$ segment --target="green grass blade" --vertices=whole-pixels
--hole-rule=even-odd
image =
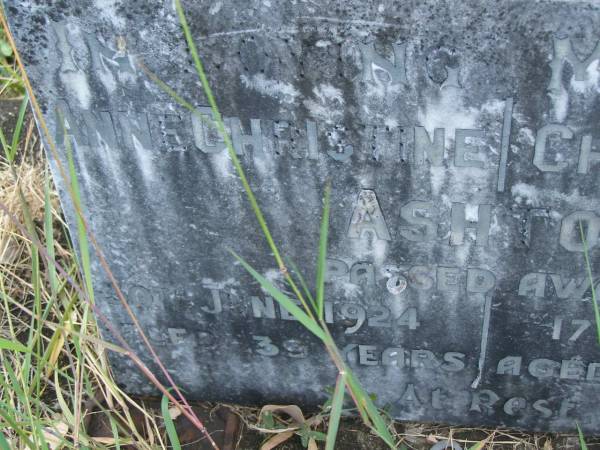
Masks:
[[[213,114],[213,118],[220,134],[224,141],[233,164],[246,192],[246,194],[263,233],[278,264],[280,269],[284,268],[283,260],[270,232],[265,219],[256,199],[251,189],[239,160],[236,154],[230,137],[226,130],[225,125],[205,73],[203,65],[200,59],[185,16],[180,0],[174,0],[175,6],[183,32],[199,78]]]
[[[63,120],[63,133],[65,137],[65,143],[67,154],[69,174],[77,220],[77,224],[79,247],[81,260],[80,264],[83,274],[87,292],[90,302],[94,303],[94,295],[92,285],[92,280],[90,259],[89,246],[85,225],[81,215],[82,209],[80,191],[75,168],[72,150],[66,129]]]
[[[44,232],[46,251],[50,260],[47,265],[46,269],[47,269],[49,283],[51,290],[52,296],[56,297],[58,289],[58,284],[56,268],[53,262],[55,260],[54,233],[52,213],[52,208],[50,196],[50,180],[46,172],[46,176],[44,188]]]
[[[2,338],[0,338],[0,350],[9,350],[24,353],[30,353],[30,349],[18,342],[9,340]]]
[[[588,246],[586,241],[582,223],[583,222],[579,221],[579,226],[581,237],[582,242],[584,250],[584,255],[586,266],[588,279],[589,279],[591,287],[592,301],[595,320],[597,336],[598,343],[600,346],[600,313],[596,297],[593,275],[592,274],[592,270],[589,258]]]
[[[8,442],[4,436],[2,432],[0,432],[0,450],[10,450],[10,447]]]
[[[17,119],[13,133],[11,145],[12,158],[14,159],[17,151],[19,142],[21,138],[21,134],[24,121],[25,114],[27,110],[28,102],[29,99],[27,94],[23,97],[18,114]]]
[[[358,407],[364,409],[370,420],[373,425],[374,429],[381,439],[391,448],[395,448],[395,442],[386,424],[378,410],[369,396],[364,391],[361,385],[355,378],[350,370],[347,374],[347,383],[350,390],[352,391],[353,395],[359,403]]]
[[[334,450],[335,446],[335,442],[340,422],[343,403],[345,390],[346,375],[341,373],[338,377],[335,389],[333,396],[330,416],[327,434],[325,450]]]
[[[289,298],[284,294],[268,280],[252,268],[249,264],[233,251],[230,251],[234,256],[253,277],[258,281],[262,288],[266,290],[275,300],[291,314],[306,328],[322,340],[325,340],[325,334],[316,321],[312,319]]]
[[[171,444],[171,448],[175,450],[181,450],[181,446],[175,427],[173,420],[171,417],[168,406],[169,400],[167,396],[163,395],[161,402],[161,410],[165,426],[169,440]]]
[[[469,447],[468,450],[481,450],[485,444],[485,441],[480,441]]]
[[[114,446],[115,450],[121,450],[120,442],[120,438],[118,429],[117,424],[115,420],[111,414],[107,414],[110,422],[112,434],[115,441]]]
[[[306,282],[302,274],[295,264],[291,259],[287,258],[286,262],[292,269],[294,273],[297,277],[303,290],[306,297],[309,301],[314,309],[317,310],[316,302],[310,291]]]
[[[579,424],[576,423],[577,428],[578,432],[580,447],[581,450],[588,450],[587,444],[586,444],[583,433],[579,425]]]
[[[319,319],[323,320],[324,302],[324,287],[326,270],[327,247],[329,226],[330,204],[330,183],[328,182],[325,188],[325,193],[322,220],[320,229],[319,250],[317,266],[317,279],[316,294],[317,314]]]
[[[8,145],[5,135],[2,129],[0,127],[0,143],[2,146],[5,156],[9,163],[13,163],[13,157],[11,149]]]

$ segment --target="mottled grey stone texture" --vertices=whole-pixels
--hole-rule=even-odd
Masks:
[[[324,181],[332,179],[331,243],[327,290],[327,317],[338,344],[368,391],[398,419],[546,430],[573,429],[576,420],[586,432],[600,432],[600,356],[578,222],[587,236],[594,275],[599,261],[600,207],[598,173],[600,166],[600,12],[592,2],[222,0],[185,2],[192,31],[243,165],[281,248],[313,280]],[[46,118],[64,156],[64,136],[55,111],[61,110],[73,147],[86,215],[113,271],[159,354],[191,398],[258,404],[284,402],[315,405],[326,400],[325,388],[335,382],[335,372],[320,344],[269,299],[226,251],[231,247],[274,281],[281,281],[224,147],[213,129],[178,106],[138,69],[140,60],[207,115],[207,102],[195,76],[171,1],[66,0],[61,2],[6,0],[7,12]],[[97,304],[142,355],[147,355],[98,264],[93,265]],[[132,393],[153,393],[151,386],[128,360],[110,355],[116,377]]]

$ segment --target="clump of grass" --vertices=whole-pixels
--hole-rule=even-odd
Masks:
[[[47,167],[33,120],[26,118],[27,98],[23,97],[14,130],[0,130],[0,321],[0,449],[111,448],[133,444],[143,449],[168,448],[163,421],[159,412],[150,411],[121,391],[113,380],[106,356],[108,351],[124,350],[100,339],[97,326],[77,286],[85,286],[84,273],[69,240],[59,207],[59,201],[50,181]],[[94,436],[87,431],[92,420],[109,422],[113,436]],[[6,59],[0,58],[0,77],[7,72]],[[15,92],[24,91],[22,78],[17,74],[14,78],[19,84]],[[0,89],[0,99],[8,98],[9,89]],[[140,427],[140,416],[144,417],[144,426]]]

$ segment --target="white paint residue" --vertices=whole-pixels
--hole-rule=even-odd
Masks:
[[[575,189],[569,193],[565,193],[559,192],[553,189],[543,189],[524,183],[518,183],[511,187],[512,195],[517,203],[524,203],[531,206],[543,206],[551,202],[563,201],[573,208],[591,209],[600,207],[600,200],[580,195],[579,189]]]
[[[449,209],[453,208],[452,207],[452,202],[450,198],[447,194],[442,194],[441,197],[442,203]]]
[[[520,203],[520,202],[525,201],[526,204],[531,205],[538,205],[539,203],[538,192],[536,187],[525,183],[518,183],[511,187],[511,192],[516,201]]]
[[[482,105],[482,111],[492,114],[503,116],[506,102],[502,100],[497,99],[493,99],[488,101]]]
[[[313,92],[320,101],[325,103],[331,101],[337,102],[341,105],[345,104],[342,91],[338,88],[328,83],[324,83],[319,86],[314,88]]]
[[[523,127],[519,129],[518,137],[518,141],[521,142],[528,144],[533,146],[535,143],[535,137],[533,132],[530,128],[524,127]]]
[[[395,128],[399,126],[399,123],[397,119],[391,116],[389,116],[385,118],[384,121],[385,126],[389,127],[390,128]]]
[[[279,80],[267,79],[264,74],[256,74],[249,77],[249,76],[243,74],[239,77],[245,86],[267,96],[275,98],[286,103],[293,103],[299,94],[299,92],[292,84],[283,82]]]
[[[210,15],[214,15],[218,13],[221,9],[222,7],[222,3],[221,1],[217,1],[213,3],[209,9],[209,13]]]
[[[466,221],[475,222],[477,222],[479,214],[478,209],[479,208],[477,204],[473,204],[467,203],[465,207],[465,217]]]
[[[99,10],[101,18],[113,24],[116,28],[121,29],[125,29],[125,22],[124,18],[118,15],[117,11],[117,7],[121,4],[121,0],[94,0],[94,6]]]
[[[304,106],[306,107],[311,117],[315,119],[324,121],[328,123],[335,123],[343,118],[343,110],[339,108],[333,108],[310,99],[308,99],[303,101]]]
[[[342,91],[329,83],[325,83],[313,88],[314,99],[307,99],[303,101],[304,106],[306,107],[313,118],[325,121],[329,123],[340,121],[344,113],[342,108],[345,103]]]
[[[428,101],[424,108],[420,108],[418,114],[418,120],[427,131],[432,136],[435,128],[444,128],[446,145],[448,146],[451,140],[453,140],[456,129],[474,129],[475,127],[479,112],[476,108],[464,106],[463,96],[460,89],[450,87],[440,91],[441,94],[439,99],[434,101]]]
[[[104,67],[96,73],[110,96],[115,90],[116,88],[116,82],[114,77],[110,71]]]
[[[91,105],[91,91],[85,73],[81,71],[71,71],[67,72],[61,72],[60,75],[61,80],[66,89],[79,103],[82,109],[89,110]]]
[[[600,80],[600,72],[598,67],[600,60],[596,59],[588,66],[586,70],[587,74],[586,79],[581,81],[576,80],[574,75],[571,78],[571,82],[570,84],[574,91],[581,94],[585,93],[592,90],[598,90],[598,83]]]
[[[347,282],[342,282],[336,283],[344,292],[344,297],[348,298],[349,299],[357,298],[358,296],[362,294],[362,290],[360,286],[346,281]]]
[[[386,261],[387,255],[388,241],[381,239],[375,239],[373,243],[373,253],[374,263],[378,266],[383,265]]]
[[[210,155],[211,162],[214,172],[220,176],[220,177],[225,178],[233,176],[232,169],[232,162],[226,149],[221,151]]]
[[[349,239],[351,248],[351,255],[358,259],[358,260],[363,259],[371,255],[371,249],[369,244],[369,240],[368,236],[372,233],[364,233],[361,238],[357,238]]]
[[[437,197],[439,194],[443,186],[445,180],[446,174],[445,168],[442,166],[438,166],[430,165],[430,178],[432,194]]]
[[[315,44],[315,46],[320,48],[327,47],[330,45],[331,45],[331,41],[327,40],[318,40]]]
[[[218,289],[224,289],[229,286],[239,286],[239,282],[235,279],[231,277],[224,281],[217,281],[210,278],[206,277],[202,278],[201,282],[204,287]]]
[[[151,153],[150,149],[146,149],[133,133],[132,138],[134,150],[135,150],[138,163],[143,175],[144,181],[148,181],[153,178],[153,174],[152,161],[150,157]]]
[[[548,94],[553,104],[555,118],[558,123],[563,122],[566,117],[568,110],[569,96],[567,90],[561,85],[560,93],[549,92]]]
[[[490,227],[490,235],[496,235],[501,233],[505,231],[505,230],[500,224],[498,220],[497,214],[493,214],[492,217]],[[504,244],[508,244],[508,240],[506,240]]]
[[[473,244],[473,237],[468,234],[470,233],[465,233],[463,244],[455,246],[455,255],[457,259],[460,266],[466,267],[467,262],[470,251]]]

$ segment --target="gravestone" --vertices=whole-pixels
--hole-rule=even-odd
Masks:
[[[399,419],[544,430],[573,430],[576,420],[586,432],[599,432],[600,356],[580,228],[587,239],[594,278],[599,260],[600,208],[600,9],[591,2],[527,1],[219,1],[184,2],[191,28],[237,152],[282,251],[313,281],[324,183],[332,179],[331,233],[326,290],[326,319],[346,360],[381,406]],[[72,143],[85,214],[114,274],[163,362],[190,398],[254,404],[292,402],[307,406],[322,404],[336,373],[320,343],[264,293],[226,250],[233,249],[281,287],[281,279],[220,138],[210,123],[210,112],[190,60],[172,3],[160,1],[69,0],[47,3],[6,0],[6,11],[44,114],[64,159],[66,138]],[[96,303],[147,361],[146,352],[98,263],[93,263]],[[110,355],[116,379],[131,393],[146,394],[156,392],[128,359]],[[180,107],[140,69],[140,61],[191,102],[206,121]],[[51,153],[51,162],[73,230],[73,213]]]

